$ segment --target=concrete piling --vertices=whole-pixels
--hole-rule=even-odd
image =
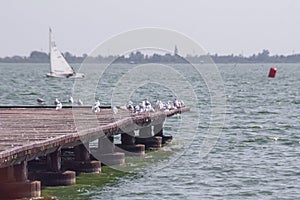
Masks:
[[[109,166],[117,165],[121,165],[125,164],[125,154],[121,152],[115,152],[114,136],[112,135],[106,135],[99,138],[98,139],[98,149],[92,153],[92,157],[97,160],[100,160],[102,165]]]
[[[77,174],[82,173],[100,173],[101,171],[101,162],[96,160],[91,160],[90,157],[89,147],[89,143],[84,143],[86,144],[81,144],[74,147],[74,152],[75,156],[74,160],[70,160],[64,161],[63,166],[66,169],[75,171]]]
[[[136,139],[135,143],[137,144],[141,144],[145,145],[145,149],[148,150],[159,150],[161,148],[162,142],[162,137],[158,136],[153,136],[152,131],[152,126],[148,126],[141,128],[139,131],[139,135]]]
[[[127,133],[123,132],[119,133],[121,134],[121,144],[118,144],[116,149],[117,149],[118,152],[122,152],[125,153],[126,156],[136,156],[141,157],[145,155],[145,145],[141,144],[135,144],[136,139],[135,137],[135,133],[134,131],[130,131]]]
[[[42,186],[61,186],[74,185],[76,182],[76,173],[73,171],[62,171],[61,168],[61,150],[59,149],[47,155],[46,156],[46,170],[36,171],[30,173],[29,176],[31,180],[37,180],[41,181]]]
[[[30,198],[33,197],[40,197],[41,193],[41,182],[39,181],[32,181],[28,180],[28,176],[27,161],[26,161],[21,162],[21,163],[3,168],[0,168],[0,199],[14,199],[26,197]]]

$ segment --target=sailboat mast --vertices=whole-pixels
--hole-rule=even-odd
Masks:
[[[52,45],[51,47],[52,43],[52,31],[50,26],[49,28],[49,52],[50,66],[50,72],[52,73],[53,72],[52,67],[52,60],[51,58],[52,54],[51,56],[52,52],[51,53]]]
[[[51,28],[49,26],[49,56],[51,52]]]

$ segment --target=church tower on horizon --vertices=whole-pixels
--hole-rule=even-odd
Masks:
[[[174,52],[175,57],[177,54],[178,56],[178,50],[177,45],[175,45]]]

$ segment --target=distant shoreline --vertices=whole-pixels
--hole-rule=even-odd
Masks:
[[[84,62],[95,63],[111,63],[112,60],[114,63],[135,64],[158,63],[172,63],[176,64],[185,63],[208,63],[231,64],[254,63],[300,63],[300,54],[285,55],[274,55],[270,56],[269,50],[264,50],[261,52],[247,57],[240,55],[220,55],[216,54],[212,55],[209,54],[205,55],[188,55],[185,57],[181,57],[178,53],[159,55],[161,54],[145,55],[138,51],[131,54],[127,56],[114,56],[112,55],[104,57],[105,56],[89,57],[86,53],[81,56],[72,55],[71,53],[67,52],[63,54],[66,59],[68,63],[80,63]],[[49,54],[44,52],[36,51],[32,51],[28,57],[24,56],[16,56],[0,58],[0,63],[50,63]]]

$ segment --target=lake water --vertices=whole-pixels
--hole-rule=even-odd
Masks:
[[[78,178],[79,185],[70,187],[46,188],[47,193],[56,195],[60,199],[236,199],[300,199],[300,194],[300,82],[300,64],[222,64],[218,65],[224,86],[224,95],[220,95],[226,104],[226,110],[221,112],[225,117],[225,122],[220,135],[210,135],[209,131],[211,119],[215,116],[221,117],[214,114],[209,91],[203,78],[194,73],[193,69],[183,65],[173,66],[179,74],[188,79],[189,85],[184,85],[171,73],[160,73],[176,88],[156,82],[136,83],[143,79],[147,80],[150,74],[156,73],[155,67],[148,66],[149,72],[135,71],[133,65],[117,65],[106,70],[99,80],[97,71],[105,67],[101,65],[91,65],[85,71],[87,78],[76,81],[74,89],[74,79],[49,79],[44,76],[48,71],[48,64],[5,64],[1,63],[0,95],[1,105],[36,105],[36,98],[45,98],[47,105],[52,105],[56,97],[66,102],[70,94],[84,100],[85,105],[92,105],[96,97],[104,105],[120,105],[127,101],[118,97],[123,94],[114,87],[135,89],[125,96],[137,101],[147,98],[152,101],[159,99],[168,100],[180,95],[191,108],[191,112],[168,119],[165,125],[165,133],[174,135],[174,142],[163,149],[168,155],[158,161],[136,168],[136,173],[119,173],[115,172],[112,176],[113,181],[108,184],[101,185],[99,175],[83,175]],[[203,141],[212,136],[212,148],[206,157],[201,156],[201,152],[205,146]],[[270,66],[278,67],[277,76],[273,79],[267,77]],[[124,81],[122,77],[139,72],[137,76],[130,76]],[[114,173],[108,170],[107,174]],[[76,70],[80,66],[75,65]],[[163,78],[159,79],[164,83]]]

